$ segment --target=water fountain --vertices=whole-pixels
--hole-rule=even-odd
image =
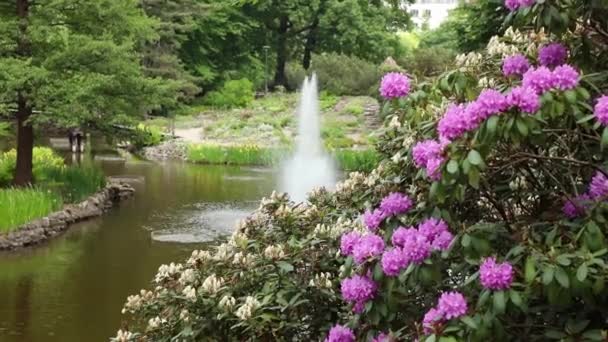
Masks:
[[[300,102],[298,109],[298,135],[296,139],[296,145],[295,154],[285,164],[282,169],[281,182],[281,189],[289,194],[294,201],[305,201],[307,193],[316,187],[324,186],[329,188],[334,186],[336,181],[336,169],[333,159],[324,151],[320,131],[320,113],[318,99],[317,77],[314,73],[310,78],[306,77],[302,85]]]

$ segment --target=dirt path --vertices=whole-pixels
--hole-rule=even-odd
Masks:
[[[198,127],[199,128],[187,128],[181,129],[177,128],[175,129],[175,133],[176,137],[180,138],[185,141],[188,142],[194,143],[198,143],[203,141],[203,132],[202,128]]]

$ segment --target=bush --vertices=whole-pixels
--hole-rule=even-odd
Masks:
[[[582,57],[591,52],[604,59],[603,44],[588,51],[571,48],[564,63],[584,62],[550,69],[538,67],[538,49],[548,42],[546,35],[508,30],[505,37],[493,39],[487,52],[460,57],[458,68],[413,88],[409,96],[390,101],[391,117],[378,144],[385,159],[369,176],[354,172],[332,192],[314,190],[307,203],[294,204],[281,194],[262,201],[260,208],[241,224],[228,242],[208,251],[195,251],[185,264],[162,265],[155,279],[154,289],[129,297],[124,311],[134,313],[142,324],[140,334],[119,331],[121,337],[161,340],[177,339],[320,340],[329,334],[327,341],[367,341],[385,334],[392,341],[602,341],[606,339],[608,262],[608,160],[605,148],[608,142],[608,82],[592,68],[587,76],[578,74],[596,62]],[[606,26],[608,17],[587,1],[576,1],[555,20],[549,13],[559,10],[547,1],[515,14],[528,27],[544,27],[547,33],[578,42],[591,30]],[[503,58],[515,49],[527,52],[528,62],[537,65],[524,76],[505,76],[501,71]],[[571,33],[562,25],[575,22],[584,26]]]
[[[220,90],[211,92],[206,95],[205,101],[208,105],[216,107],[223,108],[246,107],[252,103],[254,99],[254,94],[253,83],[247,79],[235,80],[227,81]]]
[[[0,189],[0,233],[6,233],[21,225],[36,219],[46,216],[62,207],[62,201],[59,195],[51,191],[32,188],[24,188],[20,189]]]
[[[45,147],[35,147],[33,151],[33,170],[34,180],[37,182],[45,182],[45,172],[50,169],[63,168],[64,162],[63,158],[59,157],[52,149]],[[16,166],[16,149],[11,150],[0,155],[0,186],[8,186],[12,181]]]
[[[145,125],[141,123],[136,126],[134,131],[130,135],[131,144],[138,149],[145,147],[154,146],[160,144],[164,139],[164,132],[162,128],[155,125]]]
[[[456,55],[455,51],[447,48],[439,47],[422,47],[413,51],[413,53],[401,59],[399,62],[407,72],[418,76],[429,77],[439,75],[454,66],[454,59]]]
[[[377,85],[381,77],[378,66],[361,59],[333,53],[328,54],[314,55],[310,71],[317,73],[320,90],[328,92],[335,95],[369,95],[371,89]],[[300,65],[289,63],[286,71],[291,89],[298,89],[301,85],[306,74]]]

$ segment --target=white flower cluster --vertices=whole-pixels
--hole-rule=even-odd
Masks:
[[[475,67],[482,63],[483,57],[480,53],[472,52],[471,52],[467,54],[460,54],[456,56],[456,65],[460,67]]]
[[[182,273],[178,281],[183,286],[194,283],[196,280],[196,273],[193,269],[189,268],[186,268]]]
[[[179,318],[186,323],[190,321],[190,318],[189,311],[185,309],[183,309],[180,313],[180,314]]]
[[[501,41],[498,36],[493,36],[486,47],[487,52],[491,56],[499,56],[504,57],[512,55],[519,53],[519,50],[517,46],[512,44],[507,44]]]
[[[199,250],[194,250],[191,255],[191,256],[187,262],[190,265],[194,265],[198,263],[203,263],[203,264],[207,261],[211,259],[211,255],[209,251]]]
[[[186,298],[187,299],[193,302],[197,301],[196,300],[196,290],[193,286],[189,285],[182,290],[182,293]]]
[[[275,213],[275,217],[280,218],[286,218],[292,215],[293,211],[293,209],[291,206],[283,204],[277,209]]]
[[[341,216],[338,219],[335,224],[329,226],[322,224],[318,224],[315,228],[313,232],[313,236],[325,238],[336,239],[343,235],[345,233],[352,230],[364,232],[365,230],[360,220],[354,220],[347,219]]]
[[[478,86],[481,88],[492,88],[496,87],[497,83],[496,79],[492,78],[490,78],[483,76],[485,77],[481,77],[478,82]]]
[[[309,281],[309,286],[324,289],[332,289],[332,277],[331,273],[327,272],[321,272],[323,273],[316,274],[314,278]]]
[[[401,121],[400,123],[399,116],[397,115],[393,115],[389,123],[388,127],[391,128],[395,129],[397,128],[401,128],[402,126]]]
[[[236,230],[231,236],[228,243],[232,246],[236,247],[243,248],[247,246],[249,240],[247,235],[239,230]]]
[[[225,261],[229,260],[233,257],[234,251],[234,246],[231,245],[227,243],[222,243],[222,244],[218,246],[216,250],[214,255],[212,257],[213,260],[220,261]]]
[[[503,36],[506,38],[508,38],[511,42],[520,44],[524,44],[528,42],[530,37],[527,35],[522,34],[518,29],[514,29],[511,25],[511,27],[507,28]]]
[[[285,257],[285,254],[283,246],[279,244],[280,245],[271,245],[265,248],[264,252],[264,256],[269,259],[276,260],[281,259]]]
[[[202,287],[203,291],[207,293],[214,294],[218,292],[223,285],[224,283],[224,279],[220,277],[219,278],[214,274],[212,274],[205,279],[202,285]]]
[[[269,199],[265,197],[261,200],[259,210],[264,210],[267,206],[276,204],[278,203],[287,201],[288,195],[285,193],[279,193],[275,191],[273,191]]]
[[[162,325],[168,322],[167,321],[167,320],[163,318],[161,319],[160,317],[156,316],[148,321],[148,330],[153,330],[158,328]]]
[[[155,281],[156,283],[160,283],[166,280],[174,278],[176,275],[180,274],[180,273],[182,269],[184,267],[180,264],[171,263],[170,265],[164,265],[164,264],[160,266],[158,272],[155,277]]]
[[[144,303],[153,299],[155,295],[150,291],[142,289],[139,295],[132,295],[128,296],[127,301],[124,306],[121,312],[124,314],[128,312],[133,313],[141,308]]]
[[[235,254],[233,259],[232,264],[236,265],[240,265],[244,267],[248,267],[253,265],[254,261],[254,255],[250,254],[246,254],[243,252],[239,252]]]
[[[116,342],[127,342],[134,338],[135,337],[133,333],[129,332],[130,331],[120,329],[120,330],[117,331],[117,335],[112,340]]]
[[[261,305],[259,301],[253,297],[251,296],[247,296],[244,304],[238,308],[235,314],[236,316],[242,320],[246,320],[250,319],[253,315],[253,314]]]
[[[235,298],[231,296],[226,295],[221,298],[221,299],[218,304],[219,308],[226,311],[231,312],[234,307],[236,304],[236,300]]]
[[[364,183],[366,178],[365,174],[358,172],[351,172],[348,178],[343,181],[336,184],[336,193],[350,193],[355,189],[357,185]]]

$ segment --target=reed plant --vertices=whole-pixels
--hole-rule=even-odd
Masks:
[[[18,226],[39,218],[46,216],[52,212],[60,209],[63,204],[61,196],[54,191],[37,188],[10,188],[6,189],[0,189],[0,233],[6,233],[12,231]]]
[[[379,154],[374,149],[359,150],[345,149],[333,150],[333,155],[341,170],[346,171],[353,171],[370,172],[377,166],[381,159]]]
[[[189,145],[188,152],[188,160],[195,163],[208,164],[246,165],[272,166],[280,163],[280,162],[287,153],[286,149],[262,147],[252,144],[233,146],[228,145],[206,144]]]

